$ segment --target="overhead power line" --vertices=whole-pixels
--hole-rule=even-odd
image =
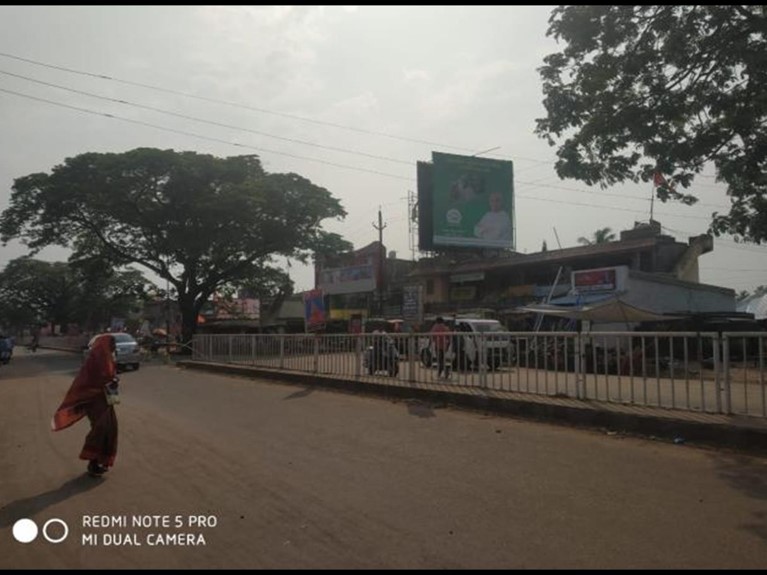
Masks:
[[[243,127],[205,119],[160,108],[137,103],[119,98],[114,98],[45,81],[6,71],[0,69],[0,74],[2,74],[38,84],[93,98],[151,111],[183,119],[254,134],[287,142],[340,152],[412,166],[412,161],[394,158],[310,142],[276,135]],[[516,180],[517,183],[522,184],[602,196],[611,196],[623,199],[634,199],[646,202],[646,197],[578,189],[570,187],[539,183],[541,180],[526,181],[522,180]],[[706,206],[724,210],[729,208],[712,204],[698,203],[699,206]]]
[[[48,68],[119,83],[195,99],[202,101],[234,107],[305,122],[361,133],[416,143],[464,151],[474,151],[469,148],[445,145],[440,143],[354,127],[282,112],[273,111],[267,109],[199,95],[123,79],[103,74],[97,74],[61,66],[53,65],[3,52],[0,52],[0,56]]]
[[[412,165],[412,161],[397,159],[363,152],[319,144],[302,140],[275,135],[260,131],[183,114],[164,109],[132,102],[127,100],[109,97],[40,80],[2,70],[0,70],[0,74],[14,77],[38,84],[102,100],[143,109],[183,119],[250,133],[266,137],[303,145],[356,155],[408,165]]]
[[[146,89],[221,105],[243,109],[303,122],[335,128],[363,134],[453,150],[474,153],[477,149],[453,145],[361,128],[273,110],[200,95],[124,79],[104,74],[99,74],[48,63],[0,51],[0,56],[10,59],[50,69]],[[521,156],[514,156],[518,159],[534,162],[554,164],[549,160],[543,160]],[[510,156],[495,154],[496,156],[510,158]]]
[[[406,181],[412,184],[416,182],[415,178],[333,162],[250,145],[230,141],[183,130],[166,127],[109,113],[100,112],[31,95],[0,87],[1,92],[96,116],[100,116],[177,134],[234,146],[318,163],[392,178]],[[611,206],[601,206],[594,204],[570,202],[520,194],[516,194],[517,198],[527,199],[601,209],[639,213],[641,210]],[[694,219],[709,220],[706,216],[678,215],[666,213],[661,215]]]
[[[5,52],[0,52],[0,56],[38,66],[78,75],[100,79],[199,100],[286,118],[360,133],[415,143],[467,152],[475,152],[472,148],[457,146],[350,126],[267,109],[199,95],[144,83],[127,80],[104,74],[98,74],[57,65],[19,56]],[[282,139],[302,144],[315,146],[332,150],[361,155],[401,163],[409,163],[407,161],[326,146],[318,145],[312,143],[288,139],[255,131],[248,130],[264,136]],[[494,154],[496,156],[523,160],[541,164],[555,165],[556,161],[544,160],[517,155],[509,156]],[[104,98],[129,105],[133,105],[160,112],[185,117],[175,113],[110,98]],[[69,90],[96,97],[101,97],[88,93],[54,85],[48,84],[63,89]],[[716,178],[716,176],[698,174],[701,178]],[[723,209],[729,208],[702,203],[698,205],[705,205]],[[216,123],[196,118],[187,117],[195,121]],[[520,170],[528,169],[535,166],[526,166]],[[716,187],[704,184],[697,184],[706,187]],[[42,82],[15,75],[33,81]],[[226,127],[232,127],[221,124],[217,124]]]
[[[408,181],[412,181],[412,178],[349,165],[341,164],[275,150],[243,144],[191,132],[166,127],[109,113],[105,113],[58,102],[6,89],[0,87],[0,91],[10,94],[93,115],[105,117],[143,126],[178,134],[239,147],[305,160],[342,168],[365,172]]]

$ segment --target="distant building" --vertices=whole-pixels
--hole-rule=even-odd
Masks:
[[[453,250],[417,261],[399,260],[393,252],[386,258],[384,245],[374,242],[356,251],[325,257],[315,262],[315,287],[323,292],[327,321],[326,332],[347,332],[368,318],[403,319],[410,326],[418,327],[421,319],[439,315],[466,314],[499,318],[509,329],[529,329],[518,310],[522,306],[547,301],[559,305],[579,305],[619,294],[624,302],[658,313],[735,313],[735,293],[731,289],[699,283],[699,256],[713,250],[713,239],[706,235],[691,237],[686,244],[662,233],[658,221],[621,232],[617,241],[525,254],[500,250]],[[206,322],[200,331],[240,332],[301,333],[305,330],[303,293],[275,300],[260,302],[258,317],[249,317],[243,306],[240,315],[212,302],[201,312]]]
[[[387,258],[385,246],[378,242],[373,242],[358,250],[325,257],[315,261],[315,286],[325,294],[329,321],[346,322],[357,316],[364,318],[378,316],[397,318],[402,315],[402,296],[403,286],[408,282],[408,275],[416,266],[415,261],[396,259],[396,252],[390,252]]]
[[[198,322],[198,331],[202,333],[218,332],[225,333],[256,333],[261,331],[261,303],[259,299],[255,298],[244,292],[239,292],[238,297],[232,298],[225,297],[219,294],[214,294],[210,300],[204,304],[200,312]]]
[[[637,224],[634,229],[623,231],[617,241],[526,254],[501,252],[462,256],[458,254],[420,260],[409,279],[422,286],[425,314],[473,313],[497,317],[511,324],[517,307],[548,300],[561,305],[583,303],[611,292],[622,291],[629,300],[642,307],[662,312],[673,311],[735,311],[734,290],[699,283],[698,257],[713,250],[713,239],[706,235],[690,238],[686,244],[662,234],[659,222]],[[575,271],[611,269],[616,279],[613,286],[594,286],[578,296],[572,279]]]

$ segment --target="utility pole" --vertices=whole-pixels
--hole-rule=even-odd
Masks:
[[[166,344],[170,342],[170,319],[171,313],[169,280],[166,276],[166,297],[165,308],[166,330]],[[169,257],[166,261],[166,270],[169,275]]]
[[[380,253],[379,257],[380,261],[379,266],[379,283],[378,304],[380,316],[383,317],[383,298],[385,283],[385,251],[383,243],[383,230],[386,226],[382,220],[382,215],[381,208],[379,205],[378,218],[378,226],[374,222],[372,225],[379,233],[379,239]]]
[[[418,215],[418,204],[417,195],[412,190],[408,190],[408,223],[409,245],[411,253],[411,260],[416,261],[416,252],[419,246]]]

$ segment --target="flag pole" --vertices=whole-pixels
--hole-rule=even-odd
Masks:
[[[651,196],[650,217],[650,222],[652,225],[653,218],[654,200],[656,184],[653,178]]]

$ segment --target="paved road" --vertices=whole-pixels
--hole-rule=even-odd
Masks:
[[[102,481],[86,477],[77,455],[88,427],[85,421],[57,434],[49,431],[49,419],[79,366],[75,356],[44,350],[33,356],[20,351],[9,366],[0,367],[0,569],[15,568],[686,568],[764,568],[767,564],[767,460],[763,459],[447,409],[406,401],[394,402],[315,389],[216,375],[154,364],[123,375],[123,403],[119,405],[120,445],[116,466]],[[13,540],[12,527],[21,518],[30,518],[41,527],[52,518],[67,522],[70,535],[57,545],[40,536],[26,545]],[[52,522],[46,532],[53,541],[64,535],[61,523]],[[156,544],[182,541],[177,533],[188,533],[197,546]],[[188,524],[196,515],[205,517],[207,527]],[[132,527],[134,519],[154,523],[149,527]]]

